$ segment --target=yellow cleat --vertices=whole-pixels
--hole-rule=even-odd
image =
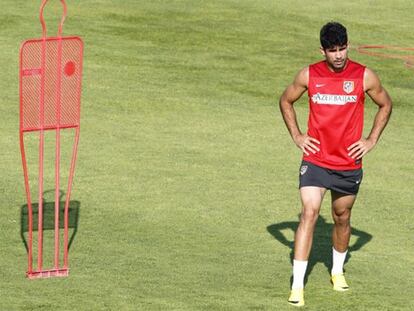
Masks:
[[[333,285],[333,289],[336,291],[345,291],[349,290],[349,287],[346,281],[343,273],[339,274],[337,274],[332,276],[331,279],[331,281]]]
[[[304,306],[304,292],[303,288],[300,288],[296,289],[292,289],[289,296],[288,303],[294,306],[301,307],[299,306]]]

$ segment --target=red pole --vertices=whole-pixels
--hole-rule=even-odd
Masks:
[[[22,157],[22,161],[24,176],[25,188],[27,200],[28,224],[28,273],[31,273],[33,271],[33,267],[32,260],[33,256],[32,252],[33,248],[33,214],[32,205],[28,175],[28,171],[26,158],[24,144],[24,134],[22,130],[20,132],[20,146]]]
[[[46,43],[46,39],[47,38],[43,37],[42,47],[41,74],[41,84],[40,101],[39,118],[40,122],[39,143],[39,167],[38,204],[38,266],[37,270],[42,270],[42,260],[43,238],[43,178],[44,150],[44,116],[45,80],[45,73]]]
[[[39,150],[39,179],[38,208],[38,266],[37,270],[42,270],[42,260],[43,240],[43,200],[42,196],[43,192],[43,175],[44,141],[44,133],[42,129],[39,134],[40,135]]]
[[[27,201],[28,225],[28,273],[31,273],[33,270],[33,262],[32,264],[33,256],[33,216],[32,203],[30,189],[28,174],[28,170],[25,150],[24,143],[24,134],[23,130],[24,126],[23,121],[23,108],[22,101],[23,97],[22,95],[23,91],[22,82],[22,48],[20,54],[20,73],[19,89],[20,105],[19,109],[20,115],[20,122],[19,126],[20,130],[19,136],[20,140],[20,147],[22,159],[22,164],[23,168],[25,189]]]
[[[60,76],[59,74],[58,83],[58,91],[56,103],[57,107],[57,121],[56,138],[55,171],[55,268],[57,269],[59,266],[59,217],[60,183],[60,124],[60,93],[59,88],[61,83],[60,80]],[[60,63],[60,59],[59,58],[58,71],[61,67]],[[61,41],[60,43],[60,51],[61,49]]]
[[[72,187],[72,183],[74,174],[75,166],[77,155],[77,150],[78,146],[80,129],[79,126],[76,129],[75,136],[75,140],[73,149],[69,175],[68,184],[65,203],[64,216],[64,268],[68,268],[68,237],[69,217],[69,206],[70,198]]]
[[[55,269],[59,269],[59,244],[60,232],[59,228],[60,192],[60,135],[61,113],[61,102],[62,68],[62,37],[61,37],[64,18],[63,16],[62,23],[59,27],[58,34],[58,44],[57,67],[57,76],[56,99],[56,139],[55,172]],[[66,12],[64,14],[65,17]]]

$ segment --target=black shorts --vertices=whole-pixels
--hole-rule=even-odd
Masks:
[[[312,186],[321,187],[341,193],[356,195],[358,192],[363,176],[363,169],[351,170],[334,170],[321,167],[306,161],[302,161],[299,173],[299,188],[307,186]]]

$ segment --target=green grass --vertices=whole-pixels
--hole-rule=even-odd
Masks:
[[[0,310],[292,310],[286,303],[291,273],[291,243],[300,207],[297,189],[297,173],[301,154],[289,137],[277,107],[278,97],[300,68],[320,59],[318,37],[320,26],[330,20],[339,20],[347,26],[352,44],[386,44],[410,47],[414,40],[412,15],[414,4],[409,0],[368,2],[243,0],[109,1],[68,1],[69,13],[64,30],[66,34],[82,35],[85,43],[81,136],[72,200],[76,201],[79,212],[76,234],[70,250],[70,277],[62,279],[26,280],[26,252],[20,232],[22,225],[21,208],[26,203],[18,140],[18,56],[20,41],[41,35],[38,17],[39,1],[3,0],[0,15],[1,66],[3,70],[1,106],[0,205]],[[398,60],[386,60],[357,54],[353,50],[350,56],[376,70],[394,100],[395,107],[391,121],[376,149],[366,157],[364,181],[354,211],[351,257],[346,266],[351,291],[341,294],[332,291],[329,282],[331,216],[327,197],[316,232],[306,293],[306,310],[410,310],[414,309],[412,288],[414,257],[412,202],[413,198],[413,73]],[[52,35],[61,10],[58,1],[49,1],[46,12]],[[300,123],[305,127],[307,108],[305,97],[297,105]],[[370,128],[376,108],[367,100],[366,131]]]

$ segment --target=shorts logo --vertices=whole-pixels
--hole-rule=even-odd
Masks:
[[[308,166],[306,165],[302,165],[304,166],[301,166],[300,170],[300,174],[303,175],[307,172]]]
[[[343,86],[343,90],[348,94],[350,94],[354,89],[354,82],[352,81],[344,81]]]

